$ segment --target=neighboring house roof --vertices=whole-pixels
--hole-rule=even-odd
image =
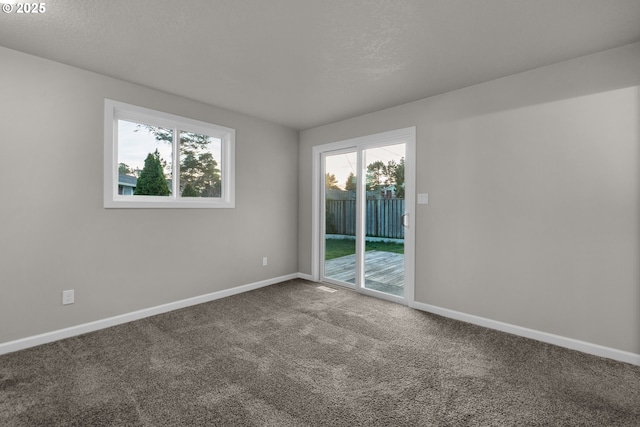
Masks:
[[[133,176],[123,174],[119,174],[118,177],[118,185],[122,185],[132,187],[136,187],[137,183],[137,178]]]
[[[121,185],[135,188],[137,185],[137,178],[133,176],[123,174],[119,174],[118,177],[118,185]],[[172,187],[172,181],[171,179],[167,179],[167,184],[170,190]]]

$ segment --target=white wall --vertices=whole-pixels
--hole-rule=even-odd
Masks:
[[[640,44],[635,44],[538,69],[300,133],[299,272],[311,274],[311,158],[312,146],[409,126],[417,126],[417,193],[429,193],[429,205],[418,205],[416,216],[416,301],[493,320],[625,351],[640,354],[639,190],[639,126]]]
[[[0,47],[0,204],[0,343],[6,342],[195,296],[295,273],[297,269],[297,188],[298,134],[292,129],[7,49]],[[103,179],[103,110],[105,97],[236,129],[236,209],[104,209],[102,197]],[[76,304],[61,306],[62,289],[75,289]],[[269,266],[262,267],[262,256],[269,256]]]

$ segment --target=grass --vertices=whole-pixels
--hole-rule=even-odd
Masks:
[[[325,248],[325,260],[331,259],[353,254],[355,253],[355,239],[326,239]],[[372,250],[404,254],[404,243],[384,242],[374,242],[366,241],[366,251],[374,251]]]

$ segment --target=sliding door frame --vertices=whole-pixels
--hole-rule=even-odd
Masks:
[[[364,231],[364,219],[360,212],[364,193],[362,153],[365,149],[401,143],[405,143],[405,204],[406,224],[404,245],[405,249],[404,296],[400,297],[367,289],[363,286],[358,286],[358,279],[362,273],[364,266],[357,262],[356,281],[354,289],[358,292],[410,306],[414,303],[415,275],[415,223],[416,141],[416,127],[410,127],[314,146],[312,152],[312,279],[319,282],[323,278],[324,258],[324,219],[323,210],[325,205],[323,188],[325,184],[324,175],[324,154],[337,153],[344,151],[358,151],[358,195],[360,199],[357,204],[357,215],[356,234],[361,236]],[[357,237],[356,242],[356,256],[363,259],[364,244]]]

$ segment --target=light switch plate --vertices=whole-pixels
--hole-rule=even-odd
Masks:
[[[418,204],[428,204],[428,194],[426,193],[419,193],[417,199]]]

